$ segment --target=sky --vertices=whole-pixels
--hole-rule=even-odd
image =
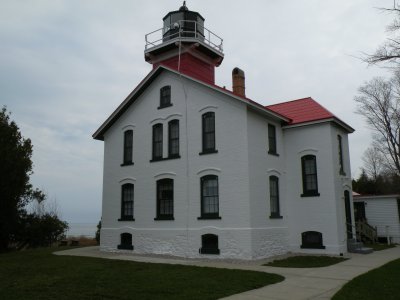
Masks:
[[[0,0],[0,106],[5,105],[25,136],[32,140],[34,169],[30,182],[47,193],[49,200],[56,203],[61,217],[71,223],[94,223],[100,220],[101,212],[103,153],[103,142],[91,139],[92,134],[135,87],[152,68],[144,59],[145,34],[162,27],[162,19],[169,11],[178,10],[183,1],[139,0],[132,1],[46,0],[29,1],[17,0]],[[350,152],[353,177],[358,177],[362,164],[361,156],[371,143],[371,132],[362,116],[355,114],[356,104],[354,99],[360,86],[375,76],[391,76],[387,68],[368,66],[360,60],[362,53],[372,53],[386,38],[385,28],[394,17],[377,9],[379,7],[393,7],[393,0],[259,0],[245,1],[187,0],[189,10],[198,11],[205,19],[205,26],[223,38],[225,59],[216,70],[216,84],[231,88],[231,72],[234,67],[244,69],[246,76],[246,96],[264,105],[272,104],[310,96],[356,130],[350,137]]]

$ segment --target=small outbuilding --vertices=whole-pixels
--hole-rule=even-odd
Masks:
[[[400,194],[394,194],[392,195],[370,195],[366,196],[360,195],[353,195],[355,218],[356,222],[365,221],[369,224],[377,229],[378,240],[385,240],[389,237],[391,243],[400,243]]]

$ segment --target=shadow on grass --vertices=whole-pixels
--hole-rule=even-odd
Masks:
[[[63,250],[63,248],[50,248],[0,254],[0,289],[2,299],[144,299],[216,299],[282,281],[285,278],[279,275],[260,272],[174,265],[156,264],[111,260],[96,258],[65,256],[57,256],[50,253],[56,250]]]
[[[336,264],[345,261],[346,259],[341,257],[319,256],[295,256],[289,257],[284,259],[276,260],[263,265],[268,266],[279,267],[292,268],[313,268],[324,267]]]

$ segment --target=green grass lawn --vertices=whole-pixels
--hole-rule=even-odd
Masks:
[[[323,267],[339,263],[347,259],[339,257],[319,256],[292,256],[294,257],[289,257],[285,259],[277,260],[268,263],[264,266],[282,267],[293,268],[310,268]]]
[[[282,281],[283,277],[278,275],[259,272],[160,264],[141,263],[94,258],[52,255],[51,252],[58,249],[42,249],[0,254],[0,298],[9,300],[16,299],[139,299],[192,299],[215,299],[257,288]]]
[[[386,299],[384,300],[400,299],[400,259],[398,259],[388,263],[381,267],[370,271],[353,279],[345,285],[340,291],[336,293],[332,299],[337,300],[350,299],[377,300]]]

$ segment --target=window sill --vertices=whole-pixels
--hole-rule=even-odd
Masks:
[[[118,244],[117,249],[124,250],[132,250],[135,248],[131,245],[119,245]]]
[[[132,217],[122,217],[117,220],[119,221],[134,221],[136,220]]]
[[[316,192],[310,192],[308,193],[304,193],[299,196],[303,197],[319,197],[320,195],[320,193]]]
[[[157,107],[157,109],[161,109],[173,106],[173,104],[171,103],[169,104]]]
[[[203,216],[196,218],[199,220],[209,220],[216,219],[216,220],[223,219],[219,216],[211,216],[203,215]]]
[[[326,247],[322,245],[321,246],[313,245],[301,245],[300,248],[303,249],[326,249]]]
[[[346,173],[344,171],[340,171],[339,174],[343,176],[346,176]]]
[[[120,165],[121,167],[126,166],[134,165],[134,162],[126,162],[124,163],[123,163]]]
[[[154,158],[149,161],[151,162],[163,161],[168,160],[179,159],[182,157],[179,155],[175,155],[173,156],[172,156],[164,158]]]
[[[175,220],[173,216],[159,216],[153,219],[156,221],[162,221]]]
[[[199,251],[200,254],[208,254],[219,255],[220,253],[220,249],[206,248],[200,248]]]
[[[204,155],[218,153],[218,150],[214,149],[210,149],[212,150],[203,150],[203,151],[198,154],[200,155]]]
[[[270,215],[269,218],[272,219],[283,219],[283,216],[277,215]]]
[[[268,151],[268,154],[279,157],[279,154],[276,152]]]

